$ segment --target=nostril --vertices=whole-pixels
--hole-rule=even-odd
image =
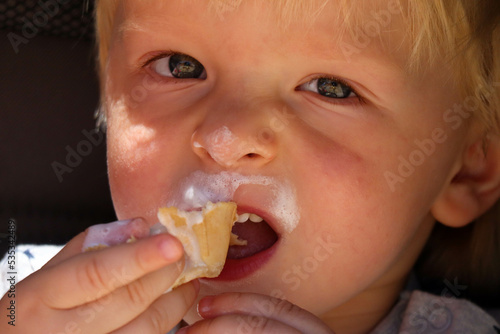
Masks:
[[[208,158],[225,167],[234,167],[240,162],[256,163],[270,161],[274,155],[274,149],[267,143],[261,143],[251,137],[250,140],[234,134],[227,126],[223,126],[211,132],[205,132],[201,133],[195,130],[191,138],[191,146],[194,153],[204,160]]]

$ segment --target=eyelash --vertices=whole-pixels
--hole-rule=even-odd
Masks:
[[[166,57],[172,56],[176,54],[181,54],[183,53],[172,51],[161,51],[163,52],[159,52],[153,55],[144,61],[140,66],[140,68],[145,68],[151,64],[155,61]]]
[[[295,90],[298,91],[302,91],[312,93],[317,97],[326,102],[333,105],[346,105],[361,104],[365,104],[366,102],[362,96],[348,83],[343,79],[330,75],[318,75],[313,77],[306,82],[298,86]],[[319,80],[320,79],[326,79],[337,82],[348,87],[355,96],[350,98],[349,97],[345,98],[331,98],[323,96],[318,93],[316,93],[300,89],[301,86],[305,84],[315,80]]]

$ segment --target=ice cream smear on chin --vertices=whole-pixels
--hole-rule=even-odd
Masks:
[[[233,200],[235,192],[240,186],[247,185],[256,185],[265,186],[267,192],[271,194],[271,200],[267,205],[266,210],[273,215],[277,219],[277,223],[285,232],[290,233],[295,229],[299,221],[300,217],[296,199],[296,192],[289,182],[268,176],[256,175],[244,175],[232,172],[223,172],[216,174],[210,174],[199,171],[196,171],[190,175],[181,183],[178,197],[174,197],[166,206],[175,206],[183,210],[190,210],[203,207],[207,202],[211,202],[215,203]]]

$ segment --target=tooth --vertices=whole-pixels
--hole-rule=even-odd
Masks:
[[[254,222],[255,223],[259,223],[263,221],[263,220],[264,219],[259,216],[255,214],[250,214],[249,217],[250,221]]]
[[[243,213],[245,214],[238,215],[238,217],[237,222],[239,223],[243,223],[247,221],[249,219],[250,215],[249,213]]]

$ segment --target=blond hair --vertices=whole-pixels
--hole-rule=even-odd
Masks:
[[[447,62],[453,71],[453,81],[459,83],[463,100],[471,106],[472,118],[482,124],[486,133],[500,134],[500,2],[496,0],[390,0],[398,5],[401,10],[402,17],[407,26],[407,40],[411,41],[407,70],[413,73],[423,72],[438,60]],[[464,277],[469,280],[468,288],[469,296],[475,297],[479,303],[493,295],[496,300],[500,300],[499,282],[500,278],[499,258],[500,252],[500,227],[496,220],[498,216],[491,213],[500,212],[498,204],[490,213],[467,228],[467,238],[463,237],[463,230],[437,227],[419,263],[419,271],[429,277],[445,277],[452,280],[456,277]],[[98,62],[102,79],[107,62],[115,16],[120,0],[96,0],[96,24],[98,55]],[[314,2],[307,0],[277,0],[272,2],[279,14],[280,21],[287,22],[299,16],[310,15],[312,20],[317,12]],[[344,20],[347,34],[356,25],[362,23],[364,11],[359,8],[366,1],[339,0],[339,17]],[[212,7],[231,6],[246,0],[209,0]],[[453,249],[458,245],[468,255],[469,261],[455,260],[454,254],[448,251]],[[479,263],[473,259],[482,258]],[[475,279],[468,279],[480,275]]]
[[[418,72],[438,58],[450,62],[454,71],[454,80],[461,83],[463,99],[474,99],[470,104],[475,106],[474,115],[483,124],[486,129],[500,132],[500,118],[498,114],[500,108],[500,30],[497,24],[500,4],[494,0],[482,0],[478,1],[462,0],[451,1],[443,0],[391,0],[398,3],[408,26],[408,37],[412,42],[412,48],[407,67],[411,72]],[[120,0],[96,0],[96,28],[98,44],[98,54],[100,73],[104,70],[107,61],[116,10]],[[313,2],[306,0],[277,0],[272,2],[276,7],[283,21],[288,21],[306,13],[312,16],[317,12],[313,6]],[[361,11],[351,0],[341,0],[339,15],[343,16],[347,26],[352,26],[362,20]],[[230,7],[230,2],[239,3],[246,0],[209,0],[212,8],[217,6]],[[355,2],[363,7],[364,0]]]

